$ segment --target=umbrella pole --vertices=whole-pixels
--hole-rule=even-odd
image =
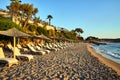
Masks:
[[[16,38],[14,37],[13,36],[14,40],[14,52],[13,53],[15,59],[15,50]]]

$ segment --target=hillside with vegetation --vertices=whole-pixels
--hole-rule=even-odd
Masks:
[[[43,34],[48,37],[51,38],[49,37],[63,38],[73,40],[83,40],[83,37],[79,35],[84,32],[83,31],[81,28],[77,28],[70,31],[65,29],[66,28],[61,28],[59,29],[56,27],[52,25],[51,26],[51,21],[53,18],[53,16],[52,15],[48,15],[47,18],[48,20],[49,18],[49,22],[43,21],[39,18],[41,17],[37,17],[36,15],[38,12],[39,11],[38,8],[34,8],[34,5],[33,4],[25,3],[22,4],[20,0],[11,0],[11,2],[9,6],[6,6],[6,7],[8,10],[8,12],[10,16],[9,18],[6,18],[1,15],[0,16],[0,30],[5,30],[9,29],[13,27],[15,27],[20,30],[31,35],[31,36],[34,35],[39,35]],[[53,27],[55,29],[47,29],[47,26]],[[43,26],[40,25],[42,24]]]

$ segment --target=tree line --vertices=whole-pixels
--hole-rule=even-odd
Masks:
[[[11,1],[10,5],[6,6],[9,11],[10,15],[11,15],[11,19],[12,21],[14,20],[16,24],[17,19],[19,22],[18,27],[25,32],[34,32],[32,33],[36,35],[43,34],[49,37],[53,36],[57,37],[61,37],[75,40],[83,39],[80,34],[84,32],[81,28],[77,28],[70,31],[66,31],[61,29],[62,30],[58,31],[57,32],[56,28],[56,26],[54,31],[52,30],[48,30],[45,28],[47,25],[51,25],[51,19],[53,19],[53,16],[52,15],[48,15],[47,18],[49,21],[49,23],[45,22],[43,23],[44,25],[44,27],[41,27],[37,24],[42,22],[42,21],[39,16],[38,18],[36,15],[38,12],[39,11],[37,7],[36,9],[33,4],[25,3],[21,3],[21,0],[11,0]],[[0,18],[1,19],[0,22],[2,26],[1,27],[0,29],[2,30],[6,30],[8,28],[10,28],[10,25],[5,25],[7,24],[11,24],[11,25],[15,23],[8,21],[10,20],[3,20],[3,18]],[[33,21],[33,24],[29,24],[28,21],[31,20]],[[6,27],[5,29],[3,28],[2,27]]]

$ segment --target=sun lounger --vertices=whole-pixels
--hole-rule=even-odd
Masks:
[[[13,65],[14,64],[18,64],[18,60],[14,58],[5,58],[5,57],[2,47],[0,47],[0,63],[8,65],[9,67]]]
[[[17,47],[22,51],[28,52],[28,49],[27,48],[23,48],[20,44],[17,44]]]
[[[38,54],[45,55],[46,52],[44,51],[37,50],[32,47],[31,45],[27,44],[28,47],[33,53]]]
[[[54,48],[49,47],[49,45],[42,46],[44,47],[44,48],[49,50],[52,51],[56,51],[56,49]]]
[[[33,55],[25,54],[21,54],[19,49],[16,47],[15,48],[15,55],[17,59],[22,60],[28,60],[29,61],[33,59]]]
[[[45,52],[49,54],[50,52],[50,50],[40,48],[40,47],[36,45],[35,47],[39,50],[45,51]]]
[[[55,50],[56,51],[60,50],[58,48],[54,48],[56,47],[54,46],[50,43],[48,45],[50,48]]]
[[[8,49],[12,51],[14,50],[11,44],[7,44]]]
[[[33,59],[33,56],[28,54],[21,54],[19,49],[16,47],[15,48],[15,54],[14,54],[18,60],[28,60],[29,61]],[[6,45],[8,46],[8,48],[12,50],[13,51],[14,51],[12,45],[10,44]]]

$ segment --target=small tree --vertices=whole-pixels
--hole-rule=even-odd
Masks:
[[[80,37],[80,33],[83,33],[83,30],[80,28],[76,28],[75,30],[79,35]]]

